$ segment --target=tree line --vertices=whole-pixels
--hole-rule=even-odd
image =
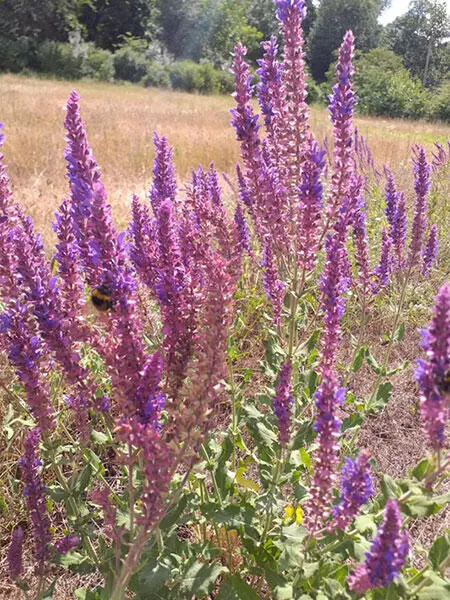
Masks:
[[[156,85],[208,92],[230,91],[229,70],[231,52],[238,39],[248,47],[248,56],[255,66],[260,53],[260,42],[278,32],[273,0],[0,0],[0,69],[11,71],[33,70],[68,77],[91,76],[103,79],[126,79]],[[357,51],[357,79],[365,93],[383,84],[388,91],[387,100],[394,105],[394,116],[428,116],[430,99],[440,98],[441,108],[431,116],[450,119],[450,24],[445,0],[412,0],[406,13],[385,27],[378,22],[380,14],[390,4],[390,0],[305,0],[308,12],[303,28],[307,42],[307,61],[311,76],[311,100],[320,99],[329,91],[337,49],[346,30],[351,28],[355,34]],[[362,97],[361,110],[385,115],[387,109],[380,100]]]

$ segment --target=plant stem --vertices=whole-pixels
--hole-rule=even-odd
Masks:
[[[124,564],[118,577],[114,583],[114,586],[110,600],[125,600],[128,584],[131,577],[135,571],[140,559],[140,557],[146,542],[150,536],[145,527],[141,527],[139,532],[127,556]]]

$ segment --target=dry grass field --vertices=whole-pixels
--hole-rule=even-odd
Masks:
[[[115,215],[123,225],[127,220],[131,193],[145,195],[151,183],[153,156],[152,134],[154,130],[167,136],[175,149],[175,157],[180,183],[193,167],[214,161],[218,169],[233,176],[235,163],[238,159],[238,145],[231,127],[229,110],[234,104],[232,97],[210,97],[153,89],[145,89],[138,86],[45,80],[3,74],[0,78],[0,121],[4,123],[6,136],[5,159],[17,198],[35,218],[37,229],[49,234],[54,211],[66,191],[64,156],[64,106],[68,95],[75,86],[80,95],[90,143],[102,170]],[[404,169],[409,160],[411,145],[421,143],[431,150],[434,141],[446,143],[450,136],[450,125],[360,117],[356,122],[360,133],[367,139],[378,165],[388,164],[396,171],[402,187],[410,176],[410,169]],[[319,107],[312,107],[312,126],[315,134],[321,141],[329,131],[328,111]]]

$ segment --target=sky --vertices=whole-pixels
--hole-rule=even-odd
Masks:
[[[409,0],[392,0],[391,7],[382,14],[380,18],[380,22],[384,25],[392,21],[406,12],[409,4]],[[450,13],[450,0],[446,0],[447,2],[447,7]]]

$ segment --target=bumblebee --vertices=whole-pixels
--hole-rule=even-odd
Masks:
[[[450,394],[450,370],[449,368],[444,374],[438,385],[439,392],[442,394]]]
[[[110,287],[106,284],[102,284],[96,288],[92,291],[91,300],[96,309],[104,312],[110,310],[114,310],[114,304],[112,296],[112,291]]]

